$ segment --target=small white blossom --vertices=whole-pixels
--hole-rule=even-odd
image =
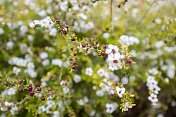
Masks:
[[[105,74],[105,70],[101,68],[97,71],[97,72],[100,77],[104,76]]]
[[[69,91],[70,91],[68,87],[64,87],[63,90],[65,94],[69,93]]]
[[[8,41],[7,44],[7,49],[12,49],[14,47],[14,43],[12,41]]]
[[[117,46],[113,45],[109,44],[111,45],[107,45],[109,46],[107,47],[105,52],[107,53],[105,54],[114,54],[118,53],[119,49]]]
[[[123,111],[128,111],[129,108],[132,108],[132,105],[128,102],[126,102],[123,106]]]
[[[84,105],[89,101],[87,97],[86,96],[82,99],[77,100],[78,105],[83,106]]]
[[[149,70],[149,73],[155,75],[159,74],[158,73],[158,70],[155,68],[153,68]]]
[[[62,60],[58,59],[52,59],[52,65],[56,65],[60,67],[62,66],[63,62]]]
[[[152,93],[153,94],[149,94],[151,95],[147,98],[153,103],[159,102],[158,101],[157,95]]]
[[[118,107],[119,106],[118,103],[109,103],[107,104],[106,105],[106,112],[110,114],[114,112],[114,110],[115,112]]]
[[[57,33],[57,29],[56,28],[52,28],[49,33],[51,36],[56,36]]]
[[[139,39],[137,37],[131,36],[122,35],[120,38],[119,42],[123,45],[129,45],[127,46],[137,44],[139,43]]]
[[[98,90],[97,92],[96,90],[96,95],[100,97],[102,97],[104,94],[103,90]]]
[[[0,30],[0,35],[4,34],[4,31],[1,27]]]
[[[85,74],[89,76],[92,76],[93,74],[93,70],[90,66],[89,68],[86,68]]]
[[[38,109],[38,113],[41,114],[41,113],[46,111],[46,110],[45,106],[39,106]]]
[[[40,58],[43,59],[49,58],[48,57],[48,53],[44,52],[41,52],[40,54]]]
[[[51,62],[47,59],[46,59],[42,61],[42,65],[45,66],[49,65],[50,63]]]
[[[120,88],[121,87],[116,87],[116,90],[119,97],[121,98],[125,92],[125,88],[124,87]]]
[[[76,83],[77,83],[81,82],[82,79],[81,79],[80,75],[75,74],[73,79],[75,82]]]
[[[14,72],[17,76],[21,71],[22,70],[16,67],[13,67],[13,74]]]
[[[110,37],[110,33],[104,33],[103,36],[105,39],[109,38]]]

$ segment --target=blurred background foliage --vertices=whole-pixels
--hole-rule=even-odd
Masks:
[[[1,84],[0,91],[3,92],[9,85],[5,81],[16,83],[18,79],[24,79],[29,78],[36,87],[41,85],[42,81],[46,81],[47,85],[44,89],[46,94],[45,97],[48,98],[50,94],[50,87],[54,92],[54,98],[55,102],[62,100],[67,100],[63,116],[74,116],[74,114],[80,117],[92,116],[90,112],[93,112],[93,116],[97,116],[101,117],[106,116],[122,116],[127,117],[131,116],[148,117],[164,117],[162,116],[171,117],[176,116],[176,81],[175,77],[176,43],[176,0],[129,0],[125,2],[122,0],[111,0],[107,1],[101,0],[97,1],[81,0],[77,0],[78,9],[74,8],[72,1],[67,0],[67,10],[62,9],[64,1],[58,0],[0,0],[0,27],[3,31],[0,35],[0,72],[2,77],[0,82]],[[54,22],[57,18],[69,26],[69,31],[75,34],[78,39],[84,42],[84,38],[91,37],[96,38],[100,45],[107,44],[113,44],[120,47],[119,39],[121,35],[136,36],[139,40],[139,44],[129,46],[133,59],[134,63],[131,68],[125,72],[118,70],[113,73],[119,77],[119,82],[121,82],[124,76],[128,76],[128,83],[123,86],[130,92],[135,95],[135,101],[136,106],[126,112],[122,112],[119,108],[111,115],[105,112],[105,105],[109,102],[114,101],[120,104],[120,100],[115,97],[108,96],[98,97],[96,95],[96,91],[92,89],[98,81],[99,75],[95,72],[92,77],[85,75],[85,67],[92,67],[94,71],[96,71],[100,68],[107,68],[105,58],[98,57],[93,54],[85,55],[83,52],[78,54],[78,69],[74,72],[70,72],[69,68],[55,66],[51,64],[47,66],[43,66],[39,57],[40,52],[48,52],[48,60],[57,59],[61,59],[65,65],[71,54],[69,50],[72,46],[68,38],[58,34],[54,36],[49,35],[44,28],[37,27],[33,29],[29,27],[29,23],[35,20],[41,20],[47,16],[50,16]],[[3,97],[1,101],[2,105],[5,99],[16,103],[27,98],[26,103],[18,106],[23,108],[16,116],[26,117],[36,116],[39,105],[46,104],[46,101],[39,100],[35,97],[31,97],[17,93],[15,95]],[[34,79],[24,72],[20,72],[17,76],[13,72],[14,65],[10,65],[9,60],[13,57],[30,58],[34,64],[37,75]],[[153,68],[157,68],[158,73],[155,77],[161,90],[158,95],[158,99],[159,101],[157,105],[151,105],[151,102],[148,100],[149,92],[146,85],[148,71]],[[70,95],[60,94],[62,90],[58,83],[58,79],[67,80],[72,90]],[[82,106],[77,105],[77,100],[85,96],[91,101]],[[77,84],[73,80],[74,74],[79,74],[83,81]],[[10,111],[4,112],[0,111],[1,115],[11,116]],[[11,50],[7,45],[8,41],[13,42],[13,47]],[[40,117],[51,116],[50,114],[41,113]],[[157,47],[156,44],[159,41],[163,43],[161,47]],[[21,71],[25,71],[25,67],[20,67]],[[57,107],[54,107],[53,110],[61,110]],[[88,27],[84,27],[87,23],[91,23]],[[84,22],[82,27],[81,22]],[[26,86],[31,83],[26,83]],[[59,95],[64,95],[64,99],[63,97]]]

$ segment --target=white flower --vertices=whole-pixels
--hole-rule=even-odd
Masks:
[[[158,99],[156,94],[153,93],[151,94],[150,95],[148,98],[152,103],[154,103],[158,102]]]
[[[81,82],[82,79],[81,79],[80,75],[75,74],[73,79],[75,82],[76,83],[77,83]]]
[[[120,88],[121,87],[116,87],[116,90],[119,97],[121,98],[125,92],[125,88],[124,87]]]
[[[40,58],[43,59],[49,58],[48,57],[48,53],[44,52],[41,52],[40,54]]]
[[[147,85],[148,89],[153,93],[151,94],[150,95],[148,98],[152,103],[156,103],[158,101],[157,96],[158,92],[161,90],[159,86],[158,88],[158,83],[153,76],[148,76],[147,83]],[[158,72],[154,72],[157,70],[155,70],[150,71],[149,69],[150,72],[155,74]]]
[[[133,108],[132,107],[129,102],[126,102],[123,106],[123,110],[126,111],[128,111],[129,108]]]
[[[109,55],[108,56],[106,60],[107,63],[109,63],[109,70],[113,71],[119,69],[123,68],[122,67],[121,62],[120,58],[121,60],[121,56],[119,52],[118,53],[119,49],[117,46],[113,45],[112,46],[111,44],[107,46],[105,53]]]
[[[85,74],[89,76],[92,76],[93,72],[93,70],[90,66],[89,68],[86,68]]]
[[[88,19],[87,18],[87,17],[84,13],[80,13],[79,16],[81,18],[84,20]]]
[[[157,80],[156,82],[153,76],[148,76],[147,83],[147,87],[150,89],[157,86],[158,84]]]
[[[27,68],[32,69],[36,68],[35,67],[34,63],[30,62],[27,64]]]
[[[122,44],[120,45],[129,45],[127,46],[137,44],[139,43],[139,39],[133,36],[129,36],[124,35],[120,36],[120,40],[118,41]]]
[[[157,24],[161,24],[162,20],[160,18],[156,18],[155,21]]]
[[[28,27],[26,25],[22,25],[20,28],[20,33],[23,37],[28,30]]]
[[[86,104],[84,102],[81,98],[80,100],[77,100],[78,105],[82,106]]]
[[[105,52],[107,53],[105,54],[114,54],[118,53],[119,49],[117,46],[113,45],[109,44],[111,45],[107,45],[109,46],[107,47]]]
[[[169,78],[173,79],[175,75],[175,66],[173,65],[169,65],[169,66],[166,73]]]
[[[7,49],[12,49],[14,47],[14,43],[12,41],[8,41],[7,44]]]
[[[35,26],[36,25],[32,22],[29,24],[30,28],[34,28]]]
[[[158,41],[155,43],[155,47],[158,48],[162,47],[164,44],[164,42],[162,41]]]
[[[28,41],[33,41],[33,37],[34,38],[32,35],[28,35]]]
[[[156,86],[154,87],[151,89],[149,89],[153,91],[153,93],[158,94],[159,91],[161,90],[160,87]]]
[[[87,97],[86,96],[82,99],[77,100],[78,105],[83,106],[84,105],[89,101]]]
[[[98,90],[97,92],[96,90],[96,95],[100,97],[102,97],[104,94],[103,90]]]
[[[104,33],[103,36],[105,39],[109,38],[110,34],[111,33]]]
[[[109,62],[113,62],[114,63],[118,62],[118,61],[121,57],[121,56],[119,52],[118,52],[114,54],[109,54],[107,60]]]
[[[49,65],[50,63],[51,62],[47,59],[46,59],[42,61],[42,65],[45,66]]]
[[[13,102],[9,102],[5,101],[5,106],[13,106],[15,104]]]
[[[69,93],[69,88],[68,87],[64,87],[63,90],[65,94]]]
[[[15,104],[11,109],[10,111],[13,116],[17,110],[18,112],[18,108]]]
[[[129,45],[128,39],[129,40],[128,36],[125,35],[121,35],[120,38],[119,42],[123,45]]]
[[[79,10],[79,6],[80,5],[76,4],[73,6],[73,10],[76,10],[74,11]]]
[[[49,114],[53,113],[52,112],[52,107],[48,106],[46,106],[45,110],[46,108],[46,113]]]
[[[158,73],[158,70],[155,68],[153,68],[149,70],[149,73],[155,75],[159,74]]]
[[[29,24],[31,28],[33,28],[37,25],[41,25],[40,26],[45,28],[51,30],[54,25],[54,23],[50,17],[48,15],[47,17],[41,20],[35,20]]]
[[[56,36],[57,33],[57,29],[56,28],[52,28],[49,33],[51,36]]]
[[[111,114],[112,113],[117,109],[118,105],[118,103],[111,103],[109,104],[110,103],[106,104],[106,112]]]
[[[4,34],[4,31],[1,27],[0,30],[0,35]]]
[[[16,93],[16,89],[14,88],[9,88],[11,89],[7,89],[3,91],[2,91],[1,95],[3,96],[8,95],[15,95]]]
[[[26,71],[24,72],[27,72],[29,76],[33,78],[37,77],[37,72],[34,71],[34,69],[29,68],[24,70]]]
[[[38,109],[38,113],[41,114],[41,113],[46,111],[46,110],[45,106],[39,106]]]
[[[127,84],[128,82],[128,78],[124,77],[122,79],[122,84]]]
[[[52,117],[60,117],[60,115],[59,111],[55,111],[54,110],[53,115]]]
[[[52,100],[48,100],[47,102],[47,106],[52,108],[55,104],[56,103]]]
[[[15,57],[11,58],[8,62],[9,64],[14,65],[21,66],[25,67],[27,65],[27,61],[21,58]]]
[[[60,67],[62,66],[63,62],[62,60],[58,59],[52,59],[52,65],[56,65]]]
[[[105,74],[105,70],[101,68],[97,71],[97,72],[100,77],[104,76]]]
[[[110,64],[109,62],[109,68],[108,66],[109,70],[113,71],[116,70],[123,68],[122,67],[122,65],[120,61],[116,62],[116,59],[114,62],[113,60]]]
[[[60,9],[63,11],[67,11],[68,7],[68,2],[66,1],[62,2],[60,4]]]
[[[89,100],[87,96],[86,95],[83,99],[86,104]]]
[[[20,72],[22,70],[16,67],[13,67],[13,74],[14,72],[17,76]]]

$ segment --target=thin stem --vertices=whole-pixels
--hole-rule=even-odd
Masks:
[[[143,23],[149,12],[154,5],[156,1],[157,0],[154,0],[151,6],[149,7],[144,15],[141,20],[141,25]]]
[[[61,79],[62,75],[63,67],[61,67],[59,76],[58,80],[58,84],[60,84]]]
[[[113,8],[112,10],[113,0],[110,0],[110,26],[111,28],[112,18],[112,12]]]

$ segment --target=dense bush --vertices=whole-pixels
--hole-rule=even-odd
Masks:
[[[176,65],[176,0],[108,0],[45,0],[0,0],[0,93],[0,111],[1,117],[10,116],[28,117],[39,116],[43,117],[47,116],[60,117],[66,116],[75,117],[75,116],[82,117],[104,117],[129,116],[134,117],[138,116],[143,117],[172,117],[176,116],[176,81],[175,77]]]

